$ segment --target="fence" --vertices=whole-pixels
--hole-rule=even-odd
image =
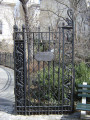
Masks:
[[[29,114],[27,115],[34,114],[58,114],[66,112],[72,112],[74,103],[73,97],[74,89],[74,39],[74,35],[73,18],[72,11],[68,9],[68,14],[70,18],[69,22],[68,20],[68,25],[61,27],[59,27],[58,32],[51,32],[49,27],[49,31],[45,32],[40,32],[40,29],[38,29],[38,32],[26,32],[24,27],[23,25],[22,30],[18,30],[17,26],[14,27],[14,51],[15,81],[15,104],[16,112],[19,114]],[[28,33],[30,36],[30,40],[29,37],[26,41],[27,35]]]
[[[2,65],[6,67],[8,67],[14,69],[14,63],[13,54],[11,53],[7,53],[3,52],[1,53],[0,51],[0,65]]]

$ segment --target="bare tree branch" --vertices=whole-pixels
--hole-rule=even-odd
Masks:
[[[54,14],[58,17],[64,19],[65,21],[67,20],[63,17],[59,15],[55,12],[51,10],[47,9],[49,10],[41,9],[39,10],[43,11],[47,11],[50,12]]]
[[[68,9],[69,7],[69,6],[58,0],[54,0],[57,2],[67,7]]]
[[[33,45],[31,44],[33,44],[33,40],[31,38],[30,33],[29,20],[28,12],[27,3],[29,0],[18,0],[21,2],[22,6],[24,12],[25,24],[27,35],[27,39],[28,43],[27,41],[27,46],[26,46],[29,52],[30,50],[30,53],[28,53],[28,57],[30,54],[30,58],[32,61],[32,55],[34,54],[31,54],[33,49]]]

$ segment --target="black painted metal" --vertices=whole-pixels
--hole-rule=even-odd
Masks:
[[[29,114],[27,115],[34,114],[58,114],[66,112],[72,112],[74,108],[74,102],[73,98],[74,92],[74,27],[72,10],[70,9],[69,8],[68,13],[69,18],[65,19],[68,24],[63,26],[58,28],[60,29],[56,32],[51,32],[50,27],[48,32],[40,32],[40,28],[39,27],[38,32],[30,32],[30,38],[32,39],[25,40],[27,33],[26,31],[25,33],[25,28],[24,26],[22,31],[18,31],[18,29],[16,25],[14,28],[14,53],[15,83],[15,101],[16,113],[19,114]],[[54,56],[54,59],[49,59],[51,58],[47,55],[47,53],[52,54],[53,52]],[[36,56],[38,52],[40,58],[40,55],[41,59],[37,57]],[[31,40],[33,41],[31,44]],[[47,57],[46,59],[43,57]]]
[[[25,111],[23,112],[22,113],[23,115],[26,111],[26,70],[25,61],[26,63],[25,58],[25,46],[24,42],[25,44],[24,39],[24,29],[23,27],[23,32],[19,34],[18,31],[17,25],[16,27],[15,25],[14,30],[15,34],[13,35],[15,36],[14,39],[15,43],[14,48],[14,66],[15,70],[14,68],[15,72],[15,104],[16,112],[19,111]],[[20,107],[18,109],[18,106],[22,106]],[[21,107],[24,106],[24,108]]]
[[[8,67],[12,69],[14,69],[14,64],[13,53],[0,52],[0,65],[2,65],[6,67]]]

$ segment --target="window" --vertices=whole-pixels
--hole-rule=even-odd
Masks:
[[[0,34],[2,34],[2,22],[0,20]]]

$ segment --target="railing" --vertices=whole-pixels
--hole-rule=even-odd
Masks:
[[[14,64],[13,53],[7,53],[3,52],[1,53],[0,51],[0,65],[2,65],[6,67],[8,67],[14,69]]]

